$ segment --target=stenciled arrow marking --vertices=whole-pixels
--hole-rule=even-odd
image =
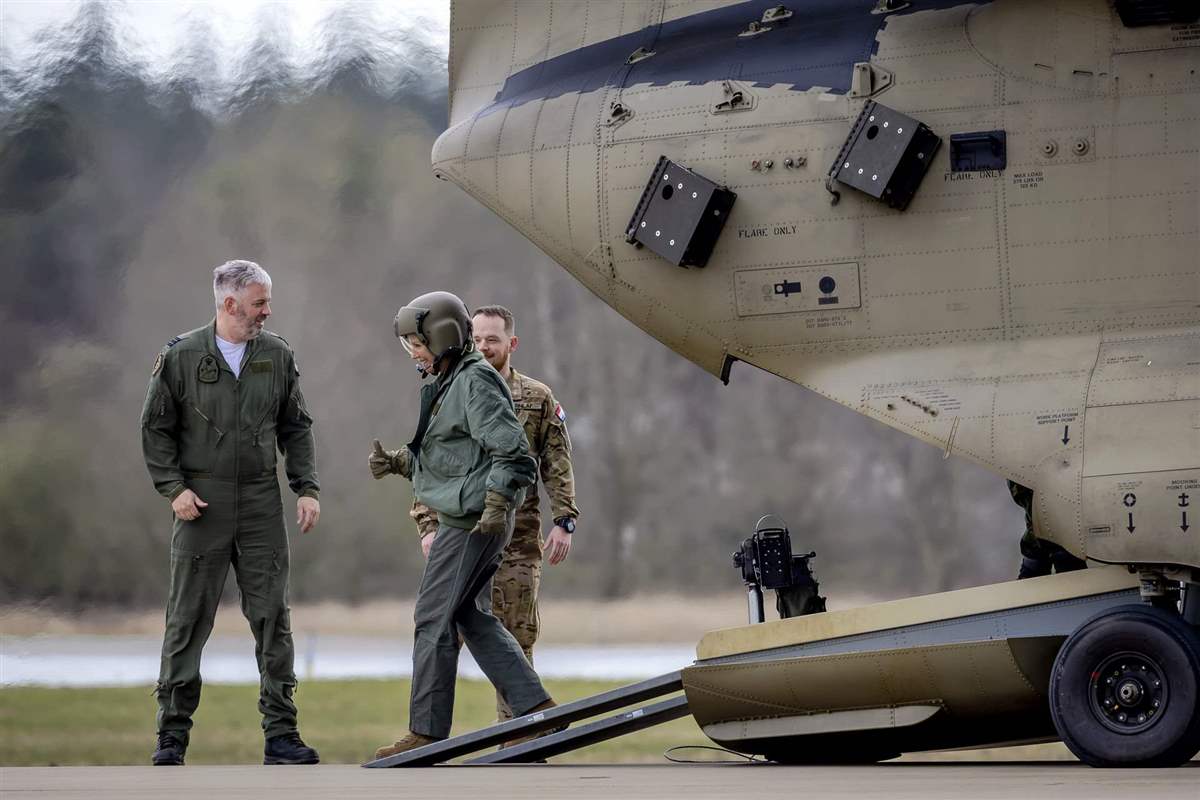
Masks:
[[[1133,533],[1135,529],[1133,518],[1133,513],[1129,511],[1128,516],[1128,525],[1127,529],[1129,533]]]
[[[786,298],[793,293],[801,294],[801,282],[784,280],[782,282],[774,284],[774,294],[778,295],[782,295]]]
[[[1187,522],[1187,512],[1183,510],[1182,515],[1182,522],[1180,527],[1185,533],[1190,527]]]
[[[1069,434],[1069,425],[1064,425],[1064,431],[1062,441],[1064,445],[1070,441]]]

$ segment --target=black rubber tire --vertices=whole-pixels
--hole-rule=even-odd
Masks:
[[[1053,666],[1049,690],[1051,713],[1056,729],[1070,750],[1083,762],[1096,767],[1166,767],[1182,765],[1200,751],[1200,637],[1195,629],[1173,614],[1147,605],[1119,606],[1083,624],[1063,644]],[[1105,692],[1097,672],[1107,660],[1124,661],[1126,657],[1132,662],[1146,663],[1161,670],[1164,702],[1155,721],[1136,730],[1114,730],[1119,726],[1110,715],[1108,723],[1102,720],[1100,693]]]

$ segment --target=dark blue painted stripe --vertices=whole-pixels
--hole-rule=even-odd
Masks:
[[[779,0],[750,0],[736,5],[689,16],[564,53],[511,75],[495,98],[494,105],[484,112],[575,92],[584,93],[608,86],[665,85],[679,80],[695,85],[731,78],[761,86],[788,84],[792,90],[804,91],[816,86],[829,87],[835,94],[849,91],[853,63],[867,61],[877,48],[876,35],[890,17],[969,4],[961,0],[915,0],[908,8],[888,15],[871,15],[876,0],[784,0],[794,17],[757,38],[738,38],[751,20],[759,20],[766,9],[779,5]],[[640,47],[656,51],[656,55],[630,66],[624,60]]]

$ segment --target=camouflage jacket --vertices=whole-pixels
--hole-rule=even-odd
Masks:
[[[530,455],[537,461],[539,474],[551,500],[551,520],[566,516],[576,518],[580,515],[576,505],[570,440],[565,423],[565,413],[555,399],[549,387],[510,368],[509,386],[518,420],[525,432],[528,442]],[[527,491],[526,498],[518,513],[518,525],[541,529],[539,497],[535,486]],[[436,531],[438,523],[436,513],[415,499],[410,514],[415,523],[420,536]]]
[[[173,338],[161,351],[154,364],[141,419],[144,459],[157,491],[170,500],[185,490],[189,479],[246,480],[276,476],[276,447],[283,455],[290,488],[299,495],[319,496],[312,422],[299,386],[299,372],[292,349],[283,338],[267,330],[247,343],[239,378],[234,375],[216,346],[214,323]]]

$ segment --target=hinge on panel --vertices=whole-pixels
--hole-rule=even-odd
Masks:
[[[870,97],[883,91],[891,86],[894,80],[894,76],[890,71],[869,62],[858,62],[853,65],[852,72],[852,79],[849,97],[854,98]]]
[[[613,101],[610,105],[609,111],[603,123],[609,127],[616,127],[628,120],[633,114],[633,110],[628,106],[620,101]]]
[[[779,5],[765,10],[761,18],[761,24],[780,24],[792,18],[793,12],[784,5]]]
[[[656,51],[649,50],[644,47],[639,47],[625,59],[625,65],[631,65],[656,55]]]
[[[718,100],[712,107],[712,113],[723,113],[736,111],[751,110],[754,106],[754,96],[742,87],[731,81],[721,81],[718,91]]]

